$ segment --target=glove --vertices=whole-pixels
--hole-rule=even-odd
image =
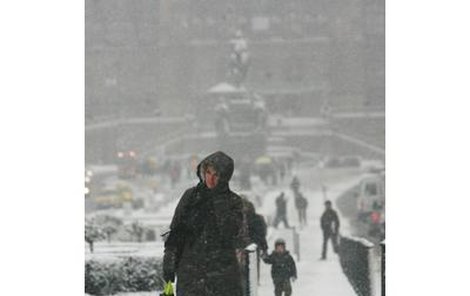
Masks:
[[[292,282],[295,282],[297,278],[298,277],[292,276],[294,277],[291,277]]]
[[[167,283],[165,284],[163,293],[159,294],[162,296],[174,296],[173,287],[172,282],[171,281],[167,281],[169,282],[165,282]]]
[[[263,261],[267,259],[268,257],[268,255],[266,251],[262,250],[260,253],[260,257]]]

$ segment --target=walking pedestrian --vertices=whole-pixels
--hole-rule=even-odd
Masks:
[[[271,271],[271,275],[275,288],[274,292],[275,296],[281,296],[284,292],[284,296],[289,296],[292,294],[292,290],[291,281],[295,281],[297,278],[297,272],[295,262],[293,258],[286,249],[286,242],[282,239],[277,239],[275,242],[275,249],[270,255],[263,258],[263,261],[268,264],[272,264]]]
[[[285,198],[284,197],[284,192],[280,192],[282,193],[277,197],[276,202],[276,215],[272,225],[276,228],[277,228],[279,223],[282,221],[284,224],[285,228],[290,228],[289,224],[287,220],[287,202]]]
[[[256,251],[257,255],[257,277],[259,283],[260,275],[260,258],[266,256],[268,247],[266,239],[267,231],[267,225],[263,216],[255,212],[254,204],[245,198],[242,199],[244,207],[243,210],[245,215],[245,219],[247,224],[249,244],[254,243],[257,245]]]
[[[300,182],[297,176],[294,176],[290,184],[290,186],[291,190],[296,191],[296,190],[298,191],[300,187]]]
[[[336,211],[332,209],[332,205],[331,201],[327,200],[324,204],[325,204],[325,210],[321,217],[321,227],[323,234],[323,240],[321,260],[326,260],[327,250],[327,244],[329,239],[331,239],[333,247],[333,251],[337,254],[338,246],[337,239],[339,231],[340,222]]]
[[[234,160],[224,153],[219,151],[208,156],[197,166],[197,175],[200,181],[197,185],[187,190],[181,198],[176,208],[170,227],[170,231],[166,235],[163,263],[164,280],[174,282],[177,277],[176,294],[182,296],[242,296],[242,290],[240,269],[236,254],[239,234],[242,228],[243,218],[241,198],[229,189],[229,182],[234,170]]]
[[[268,248],[266,239],[267,231],[267,226],[264,217],[256,212],[253,203],[244,198],[242,199],[244,207],[243,209],[246,218],[248,229],[249,243],[253,243],[257,244],[259,250],[266,253]]]
[[[300,225],[307,225],[307,217],[306,212],[308,205],[308,201],[299,190],[294,190],[295,204],[296,208],[298,212],[299,222]]]
[[[286,175],[286,166],[285,161],[280,161],[279,165],[280,181],[283,182],[284,182],[284,179]]]

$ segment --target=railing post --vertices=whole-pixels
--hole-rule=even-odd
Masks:
[[[244,250],[245,263],[243,275],[244,274],[243,280],[245,283],[244,287],[245,289],[243,295],[248,296],[257,296],[258,280],[258,263],[257,265],[258,258],[257,245],[253,243],[247,246]]]
[[[294,248],[294,252],[297,256],[297,261],[300,261],[300,246],[299,233],[297,232],[295,227],[293,227],[293,238]]]
[[[373,244],[364,239],[341,236],[340,241],[339,253],[340,257],[340,262],[344,273],[347,277],[358,296],[374,296],[374,292],[375,288],[373,287],[372,268]]]
[[[378,291],[376,291],[380,288],[377,286],[378,276],[379,271],[377,269],[378,260],[375,258],[374,253],[374,246],[373,244],[369,246],[366,245],[367,250],[368,272],[369,282],[370,292],[370,296],[378,296]]]
[[[385,240],[384,240],[380,243],[381,249],[381,287],[382,291],[381,296],[385,296]]]

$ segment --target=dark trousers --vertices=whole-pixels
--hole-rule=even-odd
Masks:
[[[276,229],[278,226],[278,225],[281,221],[285,223],[284,224],[286,228],[290,228],[290,227],[287,221],[286,215],[276,215],[275,219],[274,220],[273,225]]]
[[[292,290],[290,280],[288,279],[285,280],[277,282],[274,282],[275,287],[274,294],[275,292],[275,296],[281,296],[283,291],[285,296],[289,296],[292,294]]]
[[[330,231],[323,231],[323,240],[322,255],[322,259],[326,259],[327,249],[327,244],[329,239],[331,238],[332,243],[334,252],[337,253],[338,247],[337,238],[337,234]]]
[[[306,210],[306,208],[300,208],[302,209],[298,209],[299,223],[301,225],[307,225]]]

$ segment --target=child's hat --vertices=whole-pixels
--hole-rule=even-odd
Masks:
[[[285,247],[286,243],[285,240],[281,238],[280,238],[276,240],[275,243],[275,247],[279,245],[284,245]]]

